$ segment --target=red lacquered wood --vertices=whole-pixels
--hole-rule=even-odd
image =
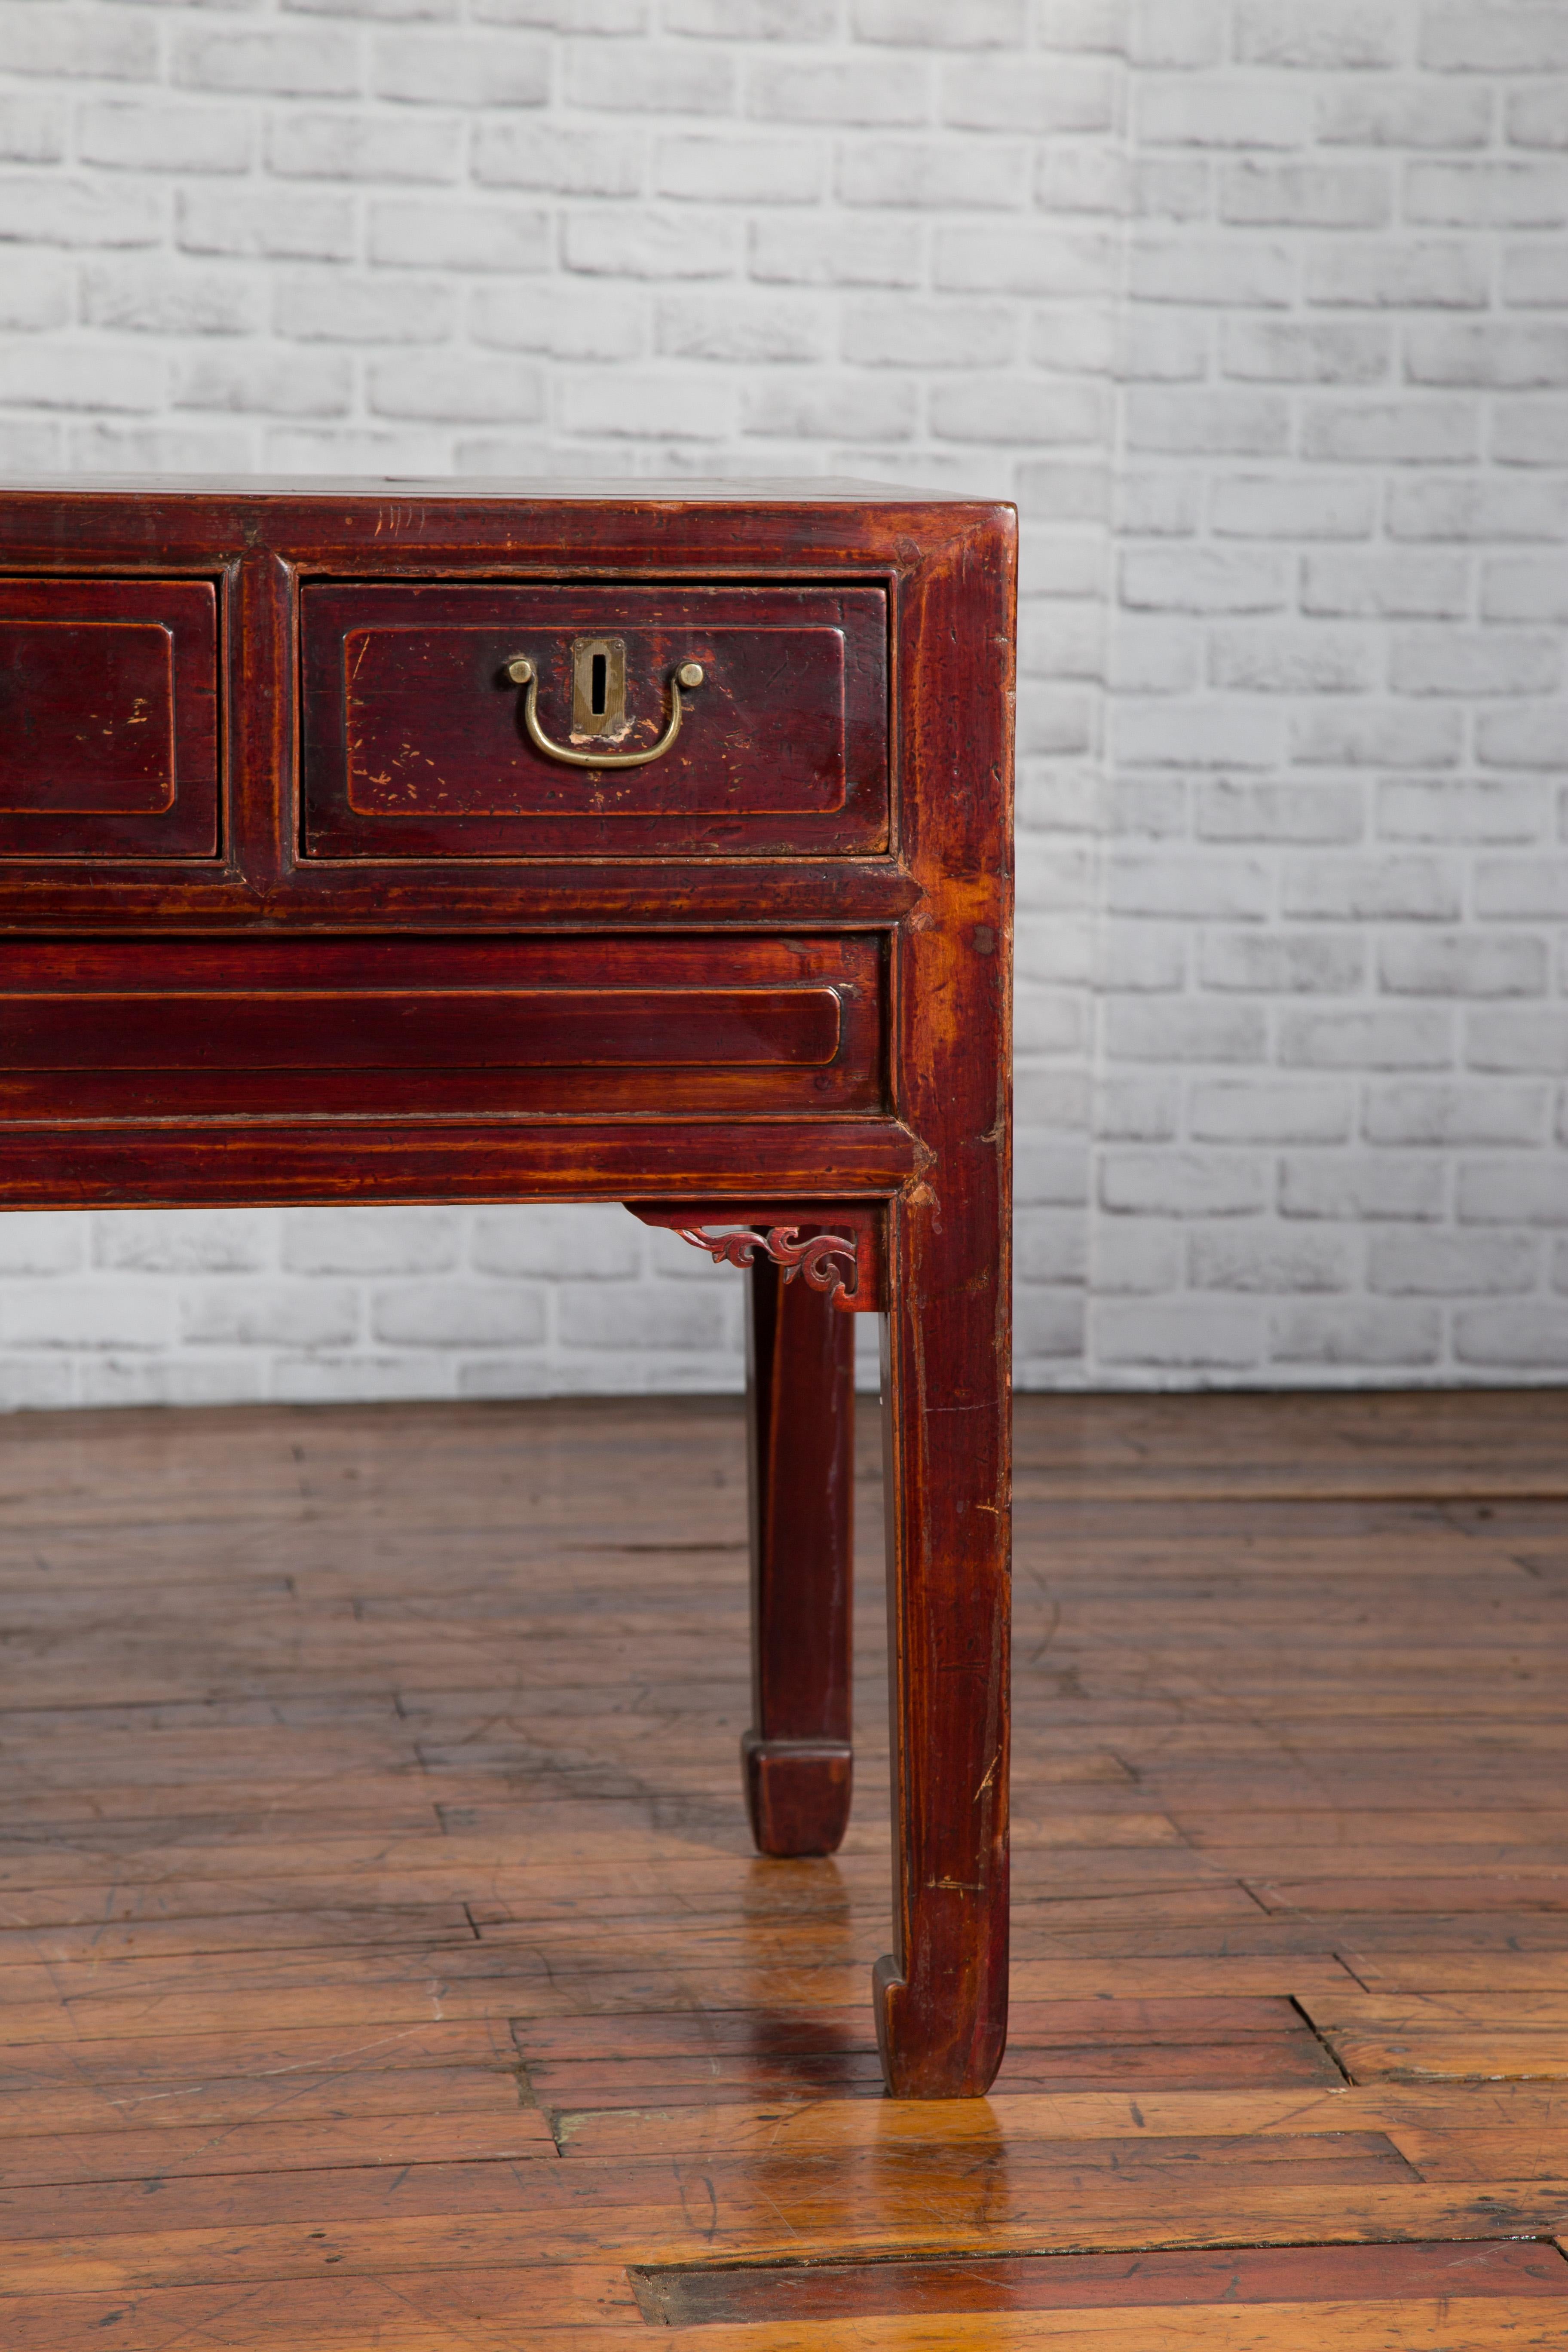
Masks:
[[[848,1414],[836,1412],[852,1327],[780,1238],[787,1224],[840,1234],[841,1307],[885,1301],[897,1887],[894,1944],[875,1994],[888,2081],[909,2096],[981,2093],[1000,2059],[1005,2021],[1007,1591],[1007,988],[1013,520],[1005,509],[830,484],[580,487],[147,482],[130,488],[37,481],[0,490],[0,625],[31,600],[62,630],[30,691],[40,752],[0,826],[0,1201],[4,1205],[619,1198],[704,1222],[760,1218],[792,1284],[773,1282],[760,1558],[758,1807],[772,1842],[828,1839],[841,1671],[835,1617],[847,1533],[829,1511]],[[632,743],[655,725],[645,681],[679,656],[712,668],[670,753],[625,783],[536,755],[496,674],[515,651],[539,663],[542,719],[560,738],[572,636],[626,637]],[[97,665],[121,697],[96,779],[47,796],[83,741],[66,691],[93,630],[126,625],[124,660]],[[136,736],[152,625],[172,628],[174,783]],[[823,1748],[790,1794],[768,1745],[804,1739]],[[785,1559],[814,1559],[820,1615],[806,1623]],[[374,636],[384,623],[408,631],[407,662]]]
[[[753,1835],[762,1853],[776,1856],[825,1855],[842,1841],[849,1812],[852,1767],[850,1700],[853,1501],[854,1324],[804,1278],[758,1256],[750,1272],[747,1363],[752,1593],[752,1723],[742,1741],[743,1779]],[[805,1240],[820,1228],[802,1223],[796,1236]]]
[[[887,846],[887,596],[883,590],[525,587],[307,585],[302,595],[307,847],[313,855],[401,857],[873,850]],[[632,770],[581,769],[552,761],[524,732],[520,688],[505,674],[510,658],[526,654],[539,669],[538,714],[546,737],[581,753],[595,746],[574,730],[573,642],[612,635],[626,645],[626,727],[604,750],[644,751],[660,736],[668,713],[668,679],[684,661],[701,665],[703,683],[687,695],[679,737],[659,760]]]
[[[0,582],[0,857],[214,856],[217,846],[217,608],[216,585],[194,582],[29,581]]]

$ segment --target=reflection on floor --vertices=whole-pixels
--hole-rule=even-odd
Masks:
[[[900,2107],[879,2095],[866,1979],[887,1938],[888,1882],[875,1428],[863,1433],[860,1730],[856,1821],[836,1863],[767,1864],[748,1853],[734,1753],[746,1710],[743,1469],[738,1408],[703,1401],[22,1416],[0,1424],[4,1809],[0,1843],[0,2339],[10,2352],[629,2352],[645,2344],[716,2352],[1051,2346],[1060,2352],[1561,2352],[1568,2325],[1568,1801],[1563,1780],[1568,1599],[1568,1397],[1031,1398],[1020,1408],[1015,2030],[990,2102]]]

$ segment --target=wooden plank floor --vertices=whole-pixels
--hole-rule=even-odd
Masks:
[[[996,2094],[986,2103],[900,2106],[879,2095],[867,1973],[887,1939],[888,1864],[875,1423],[862,1436],[858,1790],[849,1842],[835,1863],[769,1864],[748,1851],[734,1751],[746,1713],[743,1471],[738,1407],[701,1401],[19,1416],[0,1423],[1,1832],[0,1836],[0,2340],[10,2352],[459,2352],[562,2343],[574,2352],[833,2352],[853,2347],[1096,2347],[1096,2352],[1512,2352],[1568,2342],[1568,1397],[1027,1399],[1020,1410],[1015,2034]]]

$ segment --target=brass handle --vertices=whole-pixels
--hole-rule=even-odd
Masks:
[[[523,719],[530,739],[540,751],[558,762],[588,769],[632,769],[658,760],[672,747],[679,732],[683,715],[683,690],[692,690],[702,685],[704,674],[701,666],[693,660],[680,664],[669,680],[669,711],[667,724],[658,740],[647,750],[627,752],[580,751],[551,740],[539,723],[536,706],[539,675],[531,658],[521,654],[507,662],[504,674],[514,683],[524,688]]]

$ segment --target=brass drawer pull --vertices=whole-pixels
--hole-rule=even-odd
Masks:
[[[543,731],[537,715],[538,670],[531,656],[520,654],[505,665],[505,675],[515,684],[524,688],[523,719],[528,737],[541,752],[559,762],[587,769],[632,769],[658,760],[672,747],[680,730],[683,714],[683,690],[692,691],[703,683],[703,667],[695,661],[683,662],[674,672],[669,682],[669,712],[664,730],[652,747],[636,751],[578,751],[553,741]]]

